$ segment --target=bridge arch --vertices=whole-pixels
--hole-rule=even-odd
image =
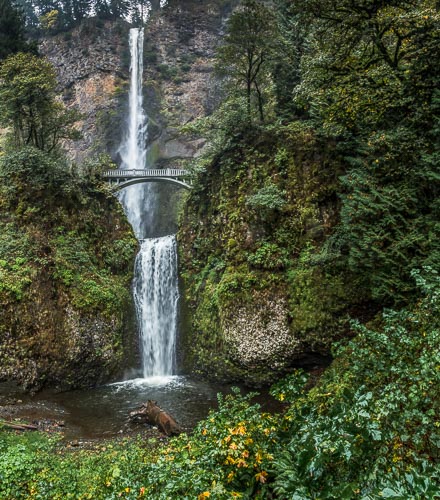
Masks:
[[[132,185],[150,182],[164,182],[173,184],[188,190],[192,189],[191,183],[187,181],[188,175],[187,171],[179,169],[150,169],[146,170],[132,169],[120,169],[116,170],[109,170],[103,173],[103,177],[107,179],[115,192]]]
[[[192,186],[183,181],[171,178],[163,177],[156,177],[154,178],[138,178],[112,184],[113,191],[118,191],[132,185],[153,182],[163,182],[180,186],[188,190],[192,190]]]

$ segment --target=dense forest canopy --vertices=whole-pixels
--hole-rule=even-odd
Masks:
[[[27,31],[34,34],[47,32],[54,33],[67,30],[78,24],[84,18],[96,16],[101,19],[115,20],[121,18],[129,20],[137,25],[146,21],[150,12],[159,9],[167,1],[155,0],[35,0],[16,0],[12,3],[24,13]]]
[[[218,65],[225,78],[227,97],[223,104],[224,114],[212,119],[213,131],[225,130],[228,140],[237,135],[237,123],[244,130],[271,124],[288,125],[310,130],[319,141],[334,145],[332,158],[323,158],[321,172],[317,174],[320,179],[338,177],[334,192],[341,202],[339,221],[314,258],[325,266],[343,266],[372,298],[388,305],[407,300],[413,291],[410,270],[422,266],[440,267],[439,224],[439,113],[440,55],[439,6],[434,0],[402,1],[299,0],[294,2],[277,0],[272,8],[258,1],[246,0],[231,17],[223,44],[218,53]]]

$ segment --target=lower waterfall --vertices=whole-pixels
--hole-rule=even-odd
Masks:
[[[173,375],[175,367],[175,352],[179,293],[178,288],[177,265],[177,251],[176,240],[174,236],[167,236],[163,237],[141,240],[141,247],[135,262],[134,297],[140,335],[142,370],[144,378],[158,376]]]

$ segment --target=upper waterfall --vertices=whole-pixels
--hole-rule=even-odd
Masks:
[[[122,169],[142,169],[146,168],[147,149],[146,145],[148,137],[147,133],[148,119],[144,109],[142,88],[143,76],[143,55],[144,33],[143,29],[137,28],[131,28],[129,34],[130,62],[130,85],[128,105],[128,117],[126,134],[119,149]],[[130,187],[121,193],[120,200],[124,207],[129,220],[137,237],[142,239],[146,236],[144,219],[151,211],[146,204],[152,205],[153,199],[151,186],[140,185]]]

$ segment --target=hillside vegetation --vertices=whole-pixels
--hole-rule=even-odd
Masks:
[[[76,166],[68,162],[61,146],[62,140],[78,136],[73,125],[79,114],[65,108],[56,98],[57,83],[54,70],[46,60],[33,54],[31,46],[29,52],[12,54],[0,63],[0,124],[5,127],[0,155],[0,376],[0,380],[14,380],[29,389],[38,389],[45,385],[55,385],[62,388],[84,387],[105,381],[122,371],[125,363],[123,339],[131,312],[130,286],[132,265],[137,243],[117,201],[97,176],[108,160],[99,158],[83,166],[84,175],[79,175]]]
[[[192,128],[210,134],[212,148],[193,166],[197,180],[183,214],[180,236],[183,274],[194,329],[189,344],[195,369],[216,377],[245,378],[251,382],[273,380],[274,374],[314,362],[316,356],[328,353],[333,342],[351,334],[350,317],[368,322],[385,307],[400,307],[417,302],[419,295],[410,273],[426,266],[439,269],[439,58],[439,12],[435,2],[315,1],[277,2],[274,9],[250,0],[231,17],[217,60],[218,73],[223,76],[224,102],[218,111]]]

